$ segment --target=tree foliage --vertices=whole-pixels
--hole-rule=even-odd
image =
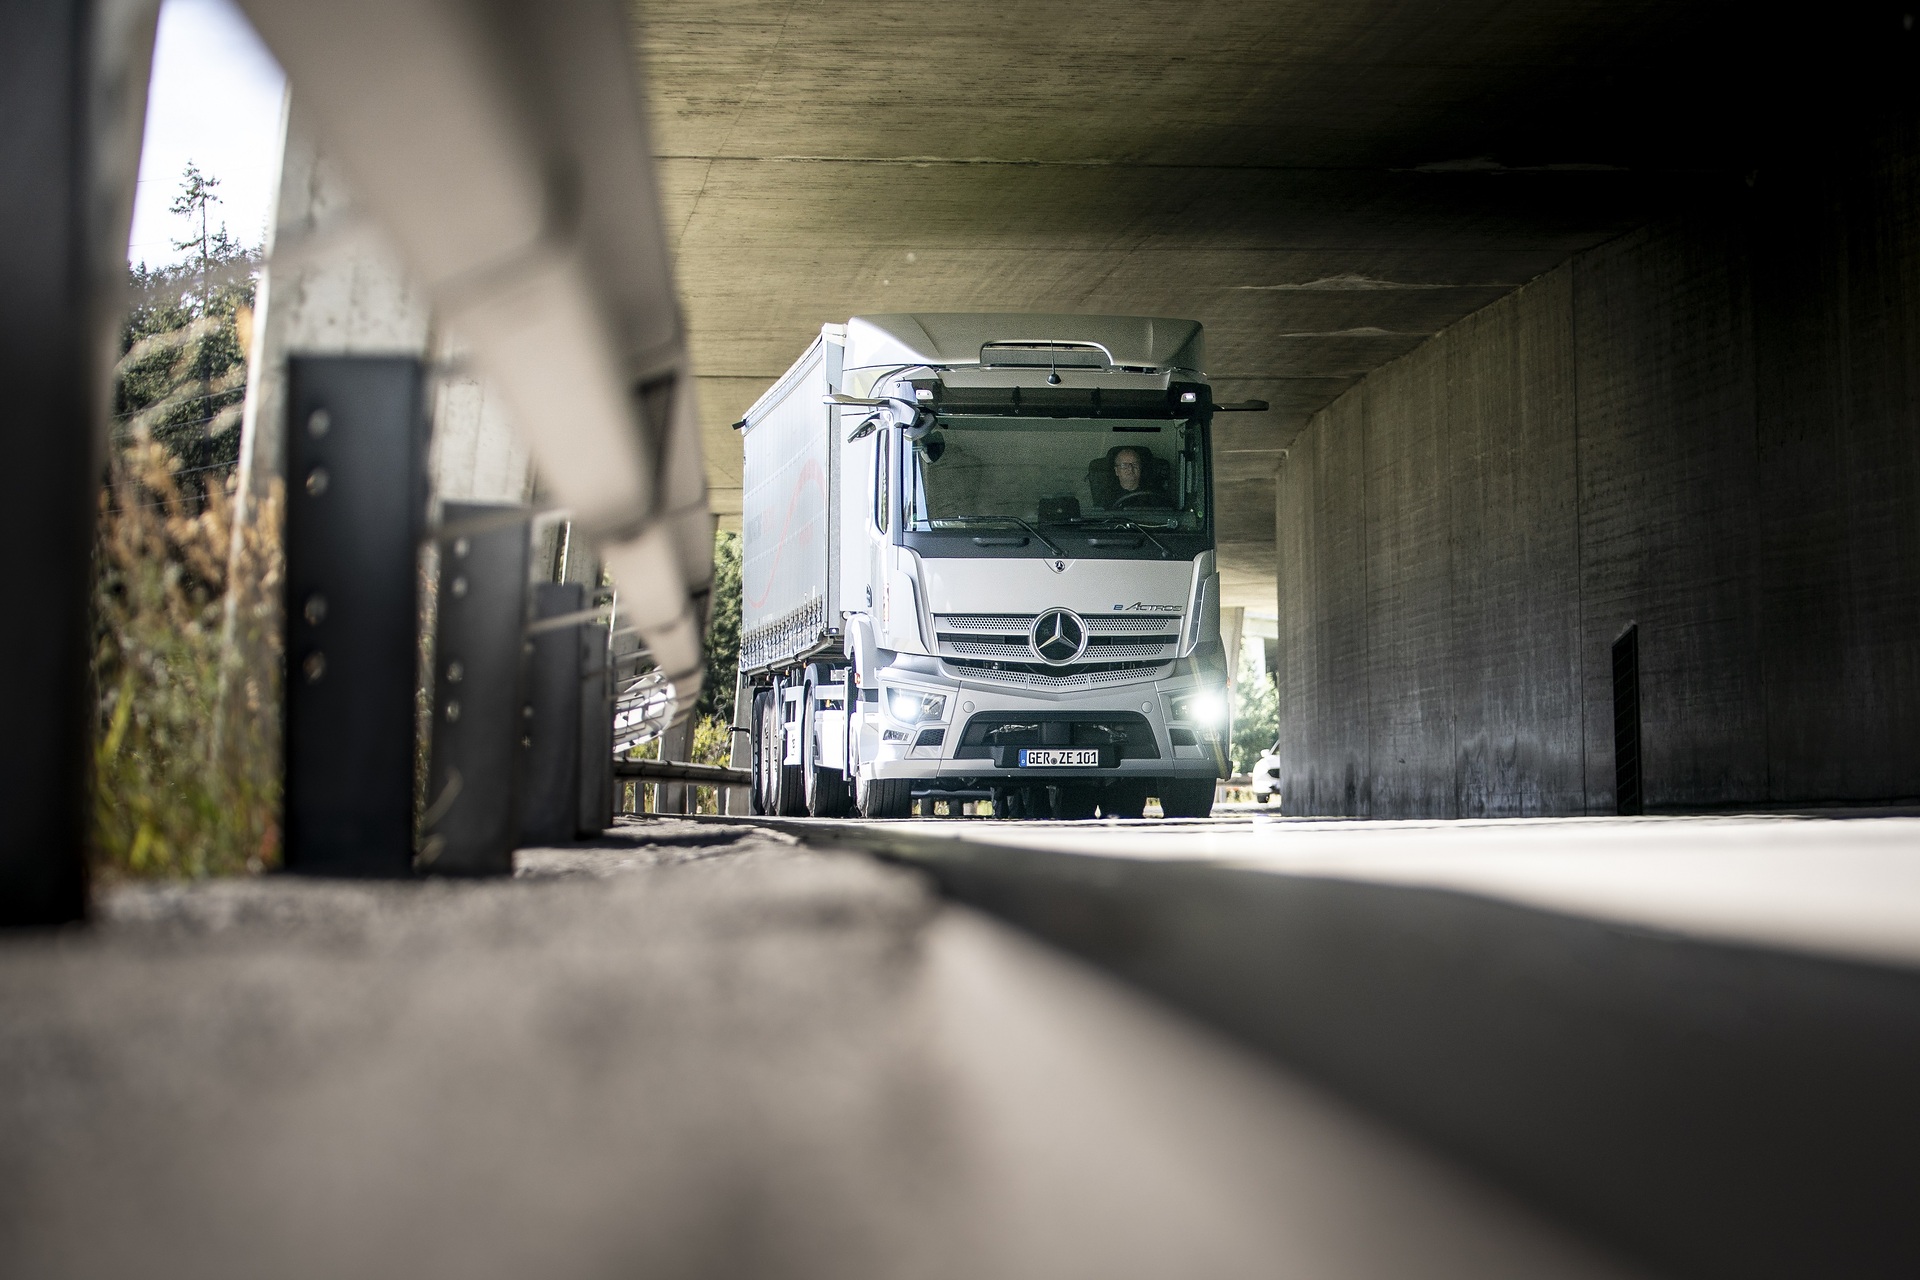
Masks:
[[[703,719],[716,716],[731,724],[738,663],[741,613],[741,542],[739,533],[718,532],[715,538],[714,568],[715,572],[706,642],[705,683],[697,705],[697,714]]]
[[[1243,643],[1241,668],[1234,692],[1234,716],[1231,752],[1234,772],[1246,775],[1262,753],[1273,744],[1277,734],[1278,702],[1276,688],[1269,674],[1256,672]]]
[[[97,696],[94,844],[107,874],[200,876],[272,865],[278,854],[278,587],[280,560],[277,494],[270,496],[244,530],[234,529],[231,472],[237,459],[257,259],[210,219],[219,182],[189,165],[172,211],[188,219],[192,233],[174,243],[189,256],[175,267],[133,266],[115,380],[107,484],[102,493],[95,581],[93,675]],[[268,655],[261,669],[232,670],[235,652]]]
[[[258,254],[233,242],[224,225],[210,226],[208,219],[218,182],[188,164],[172,211],[188,219],[194,231],[173,244],[190,256],[177,265],[149,268],[144,262],[129,269],[130,306],[122,328],[114,405],[114,444],[128,447],[149,438],[165,446],[179,461],[184,476],[232,465],[237,459]]]

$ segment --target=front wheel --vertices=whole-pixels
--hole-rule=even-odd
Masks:
[[[856,785],[858,806],[863,816],[870,819],[892,819],[910,817],[912,803],[910,779],[875,779],[868,781],[858,781]]]
[[[1163,816],[1170,818],[1204,818],[1210,816],[1216,788],[1215,780],[1208,779],[1170,779],[1161,781],[1159,794]]]

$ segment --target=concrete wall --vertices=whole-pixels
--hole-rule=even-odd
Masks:
[[[1282,465],[1277,482],[1280,740],[1289,769],[1286,812],[1386,817],[1612,813],[1615,800],[1610,644],[1629,622],[1640,625],[1644,779],[1648,807],[1675,809],[1920,797],[1920,138],[1906,125],[1860,145],[1820,173],[1762,170],[1718,202],[1583,253],[1373,374],[1312,420]]]

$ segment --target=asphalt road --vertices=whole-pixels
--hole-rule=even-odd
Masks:
[[[1595,1277],[1631,1274],[1443,1161],[1101,973],[933,894],[918,873],[851,854],[812,851],[768,830],[655,820],[628,823],[596,845],[525,852],[511,882],[363,884],[289,878],[111,890],[93,927],[0,940],[0,1274],[25,1277],[801,1277]],[[1071,838],[1131,841],[1110,829]]]

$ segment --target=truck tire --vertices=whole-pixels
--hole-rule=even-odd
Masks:
[[[800,767],[784,765],[783,688],[777,682],[767,695],[766,713],[761,721],[767,775],[766,798],[769,816],[805,816],[805,801]]]
[[[860,786],[860,805],[863,816],[870,819],[904,818],[910,816],[912,803],[911,779],[875,779]]]
[[[770,694],[764,690],[757,690],[753,693],[749,723],[750,733],[750,812],[756,816],[770,816],[773,812],[769,798],[769,778],[765,726]]]
[[[1166,779],[1159,782],[1159,797],[1164,816],[1170,818],[1204,818],[1210,816],[1216,788],[1215,780],[1210,779]]]
[[[845,774],[842,770],[822,766],[817,759],[814,686],[810,683],[805,686],[802,704],[802,775],[806,813],[817,818],[835,818],[847,816],[852,807]]]

